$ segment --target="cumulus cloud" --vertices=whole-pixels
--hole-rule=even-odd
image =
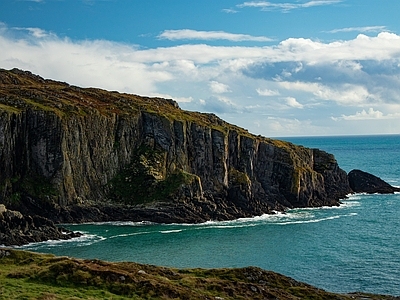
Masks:
[[[209,84],[210,88],[213,93],[219,94],[224,93],[231,92],[228,85],[215,81],[211,81]]]
[[[304,106],[295,99],[297,98],[291,97],[286,97],[286,103],[289,107],[302,109]]]
[[[381,119],[379,120],[390,119],[398,119],[400,116],[400,112],[398,113],[393,113],[385,114],[378,110],[374,110],[373,108],[370,108],[366,111],[365,109],[361,110],[363,111],[357,112],[353,115],[343,115],[339,117],[333,117],[331,118],[335,121],[344,120],[349,121],[370,120],[376,120]]]
[[[201,99],[199,102],[201,106],[203,111],[208,112],[213,112],[219,114],[236,113],[238,108],[236,104],[230,99],[226,97],[220,96],[212,96],[207,99]]]
[[[15,67],[31,71],[44,77],[67,82],[84,87],[90,86],[144,95],[176,99],[184,109],[205,111],[223,114],[234,123],[245,122],[255,127],[249,129],[256,130],[255,115],[259,116],[258,122],[262,125],[266,114],[282,120],[287,120],[288,107],[296,109],[296,117],[302,125],[312,118],[320,118],[335,123],[331,116],[338,116],[335,120],[349,120],[353,117],[379,116],[382,111],[382,118],[398,117],[400,100],[400,36],[394,33],[382,32],[374,36],[359,35],[354,39],[326,42],[300,38],[290,38],[271,46],[213,46],[205,44],[183,44],[174,46],[145,49],[138,46],[101,40],[73,40],[62,38],[38,28],[10,28],[0,22],[0,67],[10,69]],[[277,120],[271,120],[265,130],[272,134],[273,124]],[[393,110],[383,110],[380,105],[393,104]],[[374,107],[373,111],[362,111],[366,107]],[[281,127],[286,133],[294,128]],[[308,124],[311,130],[316,125]],[[340,113],[334,112],[340,106]],[[323,112],[317,108],[325,108]],[[307,5],[313,5],[310,0]]]
[[[244,41],[263,42],[268,42],[273,40],[269,38],[262,36],[253,36],[245,34],[237,34],[229,33],[222,31],[201,31],[186,29],[180,30],[166,30],[157,37],[161,39],[176,40],[226,40],[238,42]]]
[[[342,105],[359,105],[366,102],[374,96],[370,95],[366,87],[348,84],[343,84],[339,85],[334,88],[326,86],[322,84],[317,83],[301,82],[289,82],[285,81],[279,83],[282,87],[290,91],[295,90],[311,93],[317,98],[323,100],[329,100],[334,101]]]

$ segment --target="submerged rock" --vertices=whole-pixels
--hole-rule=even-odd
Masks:
[[[356,169],[349,172],[348,177],[350,186],[353,191],[357,193],[366,193],[371,194],[375,193],[386,194],[392,194],[395,192],[400,192],[400,188],[394,187],[389,184],[380,178],[376,176],[366,172]]]

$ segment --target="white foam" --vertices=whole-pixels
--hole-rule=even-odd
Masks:
[[[223,225],[215,224],[217,225],[212,225],[205,227],[206,226],[197,228],[195,229],[223,229],[236,228],[253,227],[258,225],[260,224],[252,223],[248,223],[250,224],[233,225]]]
[[[84,234],[81,236],[66,240],[49,240],[41,242],[30,243],[30,244],[20,246],[16,246],[15,248],[26,249],[38,249],[48,247],[57,247],[65,244],[72,243],[77,243],[77,247],[90,245],[104,240],[107,238],[104,238],[104,237],[92,234]]]
[[[317,219],[303,220],[293,221],[277,223],[275,224],[279,225],[286,225],[299,224],[316,223],[329,220],[337,219],[341,217],[341,216],[337,215],[339,216],[333,216],[325,218]]]
[[[155,232],[145,231],[143,232],[138,232],[123,234],[116,235],[108,237],[108,239],[111,239],[121,237],[126,237],[139,235],[148,234],[154,233]]]
[[[140,221],[136,222],[130,221],[109,221],[107,222],[90,222],[75,224],[62,224],[60,225],[69,226],[89,225],[103,225],[122,226],[134,226],[132,227],[151,225],[156,224],[158,223],[155,223],[147,221]]]
[[[183,229],[176,229],[178,230],[173,230],[159,231],[160,233],[165,234],[174,233],[178,233],[183,231]]]

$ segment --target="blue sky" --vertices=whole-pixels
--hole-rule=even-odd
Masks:
[[[317,135],[339,135],[400,133],[400,41],[399,0],[292,0],[249,1],[205,0],[199,1],[167,0],[0,0],[0,68],[9,69],[16,67],[50,78],[85,87],[96,87],[148,96],[155,96],[175,99],[183,109],[214,113],[229,122],[243,127],[256,134],[272,137]]]

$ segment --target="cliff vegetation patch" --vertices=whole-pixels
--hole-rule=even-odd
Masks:
[[[24,176],[22,177],[18,175],[11,178],[6,179],[0,186],[0,191],[3,195],[4,203],[6,204],[17,205],[23,196],[26,197],[26,196],[38,199],[45,200],[52,202],[56,201],[58,196],[58,192],[52,183],[47,179],[42,176]]]
[[[177,170],[171,174],[167,174],[165,167],[165,157],[166,153],[160,150],[154,150],[147,146],[140,146],[137,150],[131,163],[120,171],[109,183],[110,188],[109,199],[131,205],[139,204],[143,204],[160,201],[171,200],[173,195],[183,184],[187,184],[192,180],[191,175],[181,170]]]

